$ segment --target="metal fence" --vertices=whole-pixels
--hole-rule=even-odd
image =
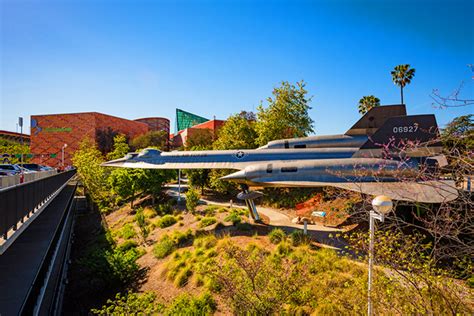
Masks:
[[[0,235],[6,240],[8,231],[12,229],[16,230],[18,223],[23,223],[24,219],[30,217],[32,213],[42,205],[63,185],[75,174],[75,170],[65,172],[61,173],[34,181],[11,187],[5,189],[0,191]]]

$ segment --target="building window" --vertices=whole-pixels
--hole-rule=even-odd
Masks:
[[[281,170],[281,172],[297,172],[298,168],[297,170],[297,167],[282,167]]]

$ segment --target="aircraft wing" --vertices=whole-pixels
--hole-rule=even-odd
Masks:
[[[438,180],[436,181],[410,182],[362,182],[358,183],[350,182],[323,182],[301,181],[276,181],[260,183],[264,186],[291,187],[317,187],[330,186],[362,193],[375,196],[380,195],[385,195],[394,200],[399,200],[403,201],[427,203],[442,203],[454,200],[459,196],[454,181],[450,180]]]

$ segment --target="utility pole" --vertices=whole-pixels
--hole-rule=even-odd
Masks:
[[[20,160],[20,164],[23,164],[23,151],[22,153],[23,147],[23,134],[22,130],[23,126],[23,117],[19,117],[18,120],[18,124],[20,127],[20,133],[21,147]]]

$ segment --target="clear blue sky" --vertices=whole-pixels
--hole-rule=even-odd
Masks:
[[[373,94],[381,99],[382,104],[399,103],[399,90],[391,81],[390,72],[396,64],[408,63],[416,68],[416,76],[405,92],[405,100],[410,114],[435,113],[441,126],[457,116],[473,113],[473,106],[454,109],[434,109],[429,95],[434,87],[447,95],[464,80],[465,84],[461,97],[474,99],[474,74],[466,65],[474,63],[474,0],[351,1],[134,1],[0,0],[1,19],[0,129],[15,131],[17,116],[23,116],[27,122],[25,131],[29,133],[29,115],[40,114],[96,111],[132,119],[141,117],[160,116],[171,118],[173,125],[176,107],[210,118],[214,116],[223,119],[241,110],[254,110],[282,80],[293,82],[304,79],[313,98],[311,114],[316,134],[342,133],[358,118],[357,103],[362,96]]]

